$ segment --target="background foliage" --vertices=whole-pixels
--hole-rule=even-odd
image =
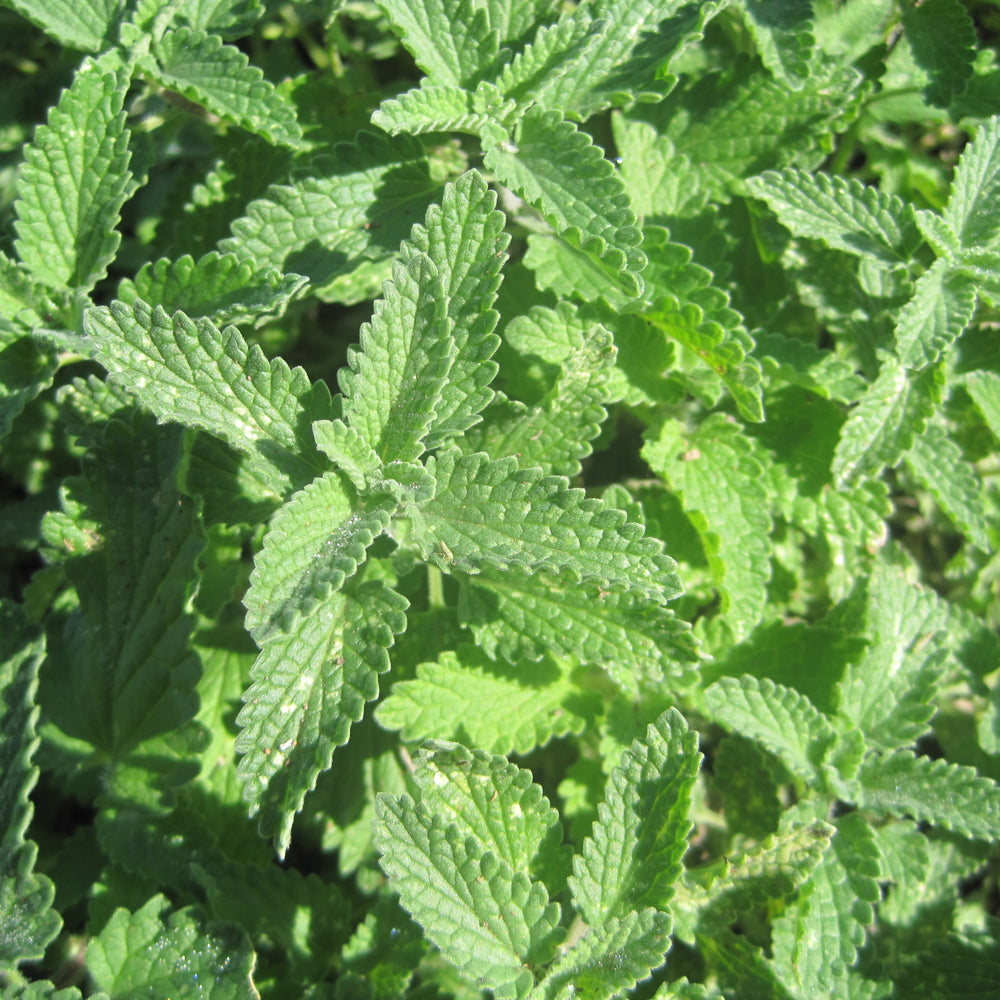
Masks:
[[[4,999],[82,997],[532,998],[992,998],[1000,993],[1000,689],[998,511],[1000,232],[1000,4],[975,0],[376,0],[44,0],[5,0],[0,15],[5,94],[0,120],[0,526],[6,570],[0,601],[0,976]]]

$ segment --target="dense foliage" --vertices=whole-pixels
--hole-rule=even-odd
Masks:
[[[1000,642],[1000,345],[1000,3],[950,0],[3,0],[0,41],[5,77],[0,149],[0,530],[7,573],[0,598],[0,975],[4,998],[463,1000],[487,993],[516,1000],[993,998],[1000,994]]]

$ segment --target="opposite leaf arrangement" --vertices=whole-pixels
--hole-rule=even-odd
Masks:
[[[532,1000],[992,997],[1000,988],[996,845],[1000,838],[997,441],[1000,437],[1000,66],[975,36],[997,34],[991,5],[957,0],[589,0],[389,0],[270,5],[254,0],[8,0],[0,49],[23,52],[16,185],[0,185],[11,232],[0,257],[0,464],[10,580],[0,601],[0,977],[4,997],[453,998]],[[47,122],[31,132],[39,94],[52,96]]]

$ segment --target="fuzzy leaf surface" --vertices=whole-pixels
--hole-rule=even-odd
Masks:
[[[970,278],[960,272],[952,270],[944,259],[940,259],[916,281],[914,296],[898,314],[895,331],[896,353],[902,365],[911,370],[920,370],[936,362],[943,351],[952,344],[973,319],[976,303],[976,285]]]
[[[943,375],[937,367],[927,368],[920,372],[911,372],[893,358],[885,357],[878,376],[851,412],[841,432],[834,456],[832,471],[838,488],[854,485],[864,476],[876,477],[884,466],[894,466],[912,445],[916,436],[924,431],[928,421],[941,399],[943,387]]]
[[[680,876],[691,822],[688,818],[691,792],[701,763],[696,734],[689,730],[681,714],[672,708],[647,728],[645,736],[635,740],[611,772],[593,831],[584,843],[582,852],[574,861],[574,874],[569,881],[575,906],[591,928],[600,928],[611,920],[624,918],[647,905],[665,911],[673,894],[673,884]]]
[[[5,5],[13,8],[44,29],[46,33],[68,47],[88,52],[98,52],[115,42],[115,29],[127,5],[127,0],[5,0]]]
[[[796,691],[765,678],[744,675],[740,678],[724,677],[705,689],[705,699],[710,715],[730,730],[759,741],[772,752],[793,772],[811,780],[816,779],[824,759],[838,739],[830,721],[812,705],[808,698]]]
[[[274,144],[295,146],[303,136],[295,116],[294,106],[264,78],[262,70],[249,64],[247,56],[234,46],[226,45],[219,36],[182,26],[164,33],[152,46],[156,59],[146,58],[140,62],[144,72],[162,86],[180,93],[222,118],[266,139]]]
[[[869,756],[859,771],[858,805],[864,808],[897,816],[906,815],[972,838],[995,840],[1000,823],[1000,786],[991,779],[979,776],[974,768],[916,755],[911,750],[897,750],[890,753]]]
[[[430,177],[426,154],[417,139],[362,132],[353,142],[336,144],[332,156],[318,155],[301,167],[290,184],[275,184],[248,206],[246,214],[232,223],[232,237],[221,242],[219,249],[252,261],[255,265],[307,276],[314,285],[322,287],[340,275],[349,273],[366,258],[379,259],[396,253],[402,241],[440,193],[440,185]]]
[[[594,581],[616,592],[631,592],[661,603],[681,593],[674,562],[663,552],[662,542],[644,535],[644,527],[621,512],[569,486],[564,477],[544,476],[539,469],[519,469],[513,457],[492,462],[482,452],[466,456],[447,450],[429,467],[438,482],[436,497],[419,505],[420,542],[425,556],[446,570],[457,569],[475,574],[484,568],[546,570],[564,573],[579,581]]]
[[[753,37],[762,61],[772,74],[793,89],[800,89],[809,78],[812,52],[815,46],[811,2],[770,3],[765,0],[740,0],[747,27]]]
[[[190,908],[168,914],[169,904],[163,895],[157,895],[133,914],[122,907],[116,910],[98,935],[89,942],[87,950],[87,967],[96,987],[112,997],[128,997],[141,993],[182,997],[195,993],[210,1000],[254,1000],[258,995],[251,978],[255,957],[243,931],[233,924],[206,924],[198,912]]]
[[[392,887],[399,892],[402,903],[449,962],[478,985],[493,990],[498,997],[524,997],[533,984],[533,975],[524,964],[550,958],[554,948],[559,907],[549,901],[544,884],[532,881],[524,870],[516,871],[441,814],[407,796],[379,796],[376,802],[375,840]]]
[[[431,84],[425,79],[421,85],[393,98],[383,101],[372,115],[372,123],[393,135],[405,133],[416,135],[429,132],[454,131],[480,134],[491,122],[494,115],[503,110],[502,106],[491,107],[462,87]]]
[[[796,235],[821,240],[827,245],[888,266],[907,265],[923,239],[915,221],[912,208],[897,197],[863,185],[855,179],[846,180],[820,173],[813,174],[790,167],[780,171],[769,171],[746,182],[752,194],[763,199],[786,227]]]
[[[273,269],[259,270],[250,262],[231,255],[213,251],[195,260],[189,254],[174,260],[161,259],[144,265],[133,280],[124,278],[118,290],[118,298],[128,304],[141,300],[153,306],[159,306],[171,314],[180,309],[192,319],[207,317],[220,326],[231,324],[240,325],[280,315],[291,300],[306,285],[306,279],[298,275],[283,275]]]
[[[703,541],[715,579],[723,596],[723,608],[737,635],[746,635],[762,616],[767,597],[766,588],[770,573],[770,500],[763,479],[762,465],[753,455],[753,443],[738,426],[717,413],[707,418],[693,434],[675,422],[665,422],[656,439],[647,440],[642,453],[652,468],[662,476],[677,495]]]
[[[374,581],[328,596],[288,632],[274,632],[265,642],[251,672],[252,683],[244,695],[244,704],[236,723],[242,728],[235,745],[242,757],[238,769],[252,812],[259,813],[261,834],[274,837],[279,854],[284,855],[290,842],[292,820],[321,772],[329,768],[335,748],[347,742],[352,724],[362,719],[366,703],[375,699],[379,692],[378,676],[389,668],[388,649],[405,626],[406,600],[383,583]]]
[[[978,130],[973,140],[965,149],[956,168],[951,194],[943,213],[944,220],[957,235],[963,248],[970,250],[981,250],[994,246],[1000,233],[1000,209],[997,204],[1000,193],[1000,116],[993,116]]]
[[[113,379],[131,389],[162,421],[173,421],[205,430],[251,458],[253,469],[280,498],[313,478],[326,464],[317,451],[309,428],[312,420],[336,416],[329,393],[323,383],[311,384],[302,368],[290,369],[282,359],[267,360],[258,346],[249,347],[235,326],[220,330],[207,318],[194,321],[179,312],[172,316],[139,300],[130,306],[120,302],[88,311],[83,324],[93,341],[96,358],[110,370]]]
[[[493,395],[489,385],[498,369],[491,358],[499,342],[493,330],[498,317],[492,306],[499,283],[499,270],[507,240],[503,233],[504,215],[495,210],[495,198],[479,174],[471,171],[445,189],[440,206],[430,208],[423,226],[416,226],[401,250],[400,260],[370,323],[362,328],[360,349],[348,353],[349,369],[341,370],[345,421],[365,438],[384,462],[416,460],[427,448],[434,448],[473,425]]]
[[[513,137],[497,126],[483,135],[486,164],[498,179],[538,209],[555,231],[586,254],[600,269],[614,277],[634,296],[642,287],[639,272],[646,266],[646,257],[639,247],[641,239],[623,182],[589,136],[559,114],[536,105],[529,109],[519,123]]]
[[[583,730],[590,712],[599,710],[595,700],[582,696],[566,662],[550,657],[538,663],[519,661],[513,665],[498,664],[478,648],[463,645],[456,652],[444,651],[436,662],[419,663],[414,680],[397,681],[388,697],[381,701],[375,715],[382,726],[401,730],[404,740],[417,742],[436,737],[459,738],[493,753],[527,753],[555,738]],[[468,705],[490,705],[490,712],[469,715]]]
[[[954,524],[983,552],[990,551],[989,524],[986,516],[982,482],[971,464],[966,460],[960,447],[940,425],[931,423],[923,434],[916,437],[912,446],[905,456],[906,464]]]
[[[548,652],[574,656],[582,661],[602,666],[623,689],[637,694],[642,679],[660,679],[690,670],[698,661],[697,646],[689,627],[661,605],[626,594],[603,592],[599,586],[580,587],[543,574],[519,575],[486,569],[463,580],[459,609],[460,617],[474,632],[478,646],[494,657],[500,655],[513,664],[523,657],[536,660]]]
[[[121,208],[135,187],[129,167],[129,135],[122,106],[127,85],[123,75],[104,71],[100,63],[87,59],[77,72],[72,82],[24,152],[25,161],[19,177],[19,197],[15,204],[16,251],[35,276],[55,289],[67,288],[89,290],[103,277],[118,248],[121,236],[117,231]]]
[[[33,871],[38,847],[24,836],[34,813],[29,796],[37,781],[39,771],[32,759],[40,741],[35,731],[39,710],[35,697],[38,683],[38,669],[44,654],[44,636],[31,634],[20,607],[4,600],[0,605],[0,831],[0,938],[0,968],[16,968],[20,962],[41,960],[48,943],[58,934],[62,922],[57,912],[52,909],[55,888],[49,878]]]

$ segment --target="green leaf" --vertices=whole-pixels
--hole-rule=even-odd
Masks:
[[[348,351],[348,369],[341,369],[345,421],[365,439],[384,462],[411,462],[479,421],[479,412],[493,396],[489,386],[498,368],[491,358],[499,342],[493,330],[498,317],[491,307],[499,284],[499,270],[507,240],[503,232],[504,216],[495,210],[495,198],[479,174],[471,171],[445,189],[441,205],[429,209],[425,225],[415,227],[402,252],[371,323],[362,328],[360,350]]]
[[[143,72],[161,86],[178,92],[224,120],[231,122],[278,145],[296,146],[302,137],[302,130],[296,120],[294,106],[266,80],[261,69],[250,65],[247,57],[238,48],[226,44],[216,35],[182,26],[166,32],[151,43],[154,57],[141,58],[139,64]]]
[[[135,414],[130,427],[118,419],[107,423],[98,445],[88,454],[83,477],[69,481],[63,495],[64,512],[46,517],[45,535],[69,554],[64,568],[78,595],[79,606],[49,658],[51,664],[41,681],[47,715],[66,733],[86,740],[117,762],[143,740],[176,728],[191,719],[198,708],[194,689],[201,667],[188,642],[194,620],[187,610],[196,577],[196,561],[204,543],[194,503],[180,494],[175,481],[182,437],[176,428],[158,428],[150,416]]]
[[[286,633],[275,633],[265,642],[250,674],[253,682],[244,695],[244,705],[236,721],[241,728],[235,747],[243,755],[238,770],[253,812],[259,812],[261,833],[274,837],[279,854],[283,856],[289,845],[292,821],[320,772],[329,768],[335,748],[346,743],[352,724],[362,717],[366,703],[379,696],[378,676],[389,668],[388,649],[405,626],[406,600],[380,581],[372,581],[328,597]]]
[[[699,661],[696,643],[688,625],[660,605],[627,594],[603,592],[599,586],[581,587],[544,574],[518,575],[487,570],[462,579],[459,607],[460,620],[472,628],[478,645],[492,657],[501,656],[514,664],[522,657],[540,659],[546,652],[573,656],[581,661],[602,666],[617,684],[637,696],[642,681],[659,681],[694,667]]]
[[[895,331],[896,353],[902,365],[911,370],[920,370],[936,362],[940,356],[958,337],[973,319],[976,303],[976,287],[974,281],[960,271],[953,270],[945,260],[939,260],[916,281],[914,296],[898,314]]]
[[[415,742],[437,737],[461,739],[495,753],[528,753],[557,737],[582,732],[590,714],[600,709],[599,698],[582,696],[568,662],[550,656],[537,663],[519,662],[511,666],[495,663],[482,649],[464,645],[456,651],[443,651],[437,661],[418,664],[415,679],[395,683],[389,696],[381,701],[375,715],[381,725],[391,729],[400,729],[405,740]],[[469,714],[469,705],[490,705],[490,712]]]
[[[550,958],[556,942],[559,907],[549,901],[544,884],[532,881],[525,870],[515,870],[450,820],[448,813],[439,813],[405,796],[380,795],[376,803],[375,838],[391,886],[399,893],[402,903],[449,962],[479,986],[491,989],[498,997],[524,997],[533,984],[533,973],[524,965]]]
[[[810,76],[810,63],[815,43],[812,18],[812,0],[787,0],[781,4],[762,0],[741,0],[745,21],[763,62],[773,75],[795,90],[801,88]]]
[[[485,454],[461,455],[447,450],[427,466],[438,481],[437,495],[416,509],[422,555],[443,568],[475,573],[487,568],[561,572],[578,581],[593,581],[613,592],[631,592],[662,603],[681,593],[674,561],[664,554],[661,541],[645,536],[643,526],[619,511],[570,487],[564,477],[544,477],[539,469],[519,469],[513,457],[492,462]]]
[[[925,430],[929,419],[940,402],[943,389],[943,375],[939,366],[926,368],[919,372],[910,372],[892,357],[883,357],[879,375],[850,414],[843,428],[835,453],[832,470],[838,490],[854,485],[865,477],[876,477],[885,466],[894,466],[912,445],[915,438]]]
[[[569,848],[562,847],[562,830],[558,813],[544,796],[541,787],[533,782],[531,772],[512,764],[504,757],[491,755],[481,750],[469,750],[456,743],[434,741],[416,754],[414,778],[421,791],[421,803],[438,816],[445,818],[467,837],[474,838],[483,848],[516,872],[522,871],[555,886],[565,879]]]
[[[87,59],[77,72],[72,83],[49,114],[47,125],[40,126],[32,143],[25,147],[18,187],[20,195],[14,206],[17,252],[36,277],[55,289],[69,288],[89,291],[104,275],[120,244],[120,235],[117,231],[121,208],[136,186],[129,168],[129,136],[122,107],[127,85],[125,74],[106,72],[100,63]]]
[[[41,349],[32,337],[20,334],[6,328],[6,324],[0,324],[0,438],[6,436],[17,417],[21,414],[28,403],[51,385],[59,366],[58,359],[54,352]]]
[[[1000,117],[991,117],[976,133],[971,143],[966,146],[955,172],[951,195],[943,213],[944,220],[957,235],[963,248],[970,250],[980,250],[992,247],[1000,234],[1000,212],[997,208],[997,201],[1000,194]]]
[[[723,596],[723,609],[738,637],[745,636],[759,622],[767,600],[767,582],[771,575],[770,500],[763,478],[763,468],[754,455],[754,443],[720,413],[707,417],[695,432],[689,434],[678,422],[664,422],[656,439],[650,438],[641,450],[644,458],[674,491],[702,539],[715,580]]]
[[[990,552],[989,523],[986,517],[982,483],[973,465],[966,460],[959,445],[942,426],[931,422],[923,434],[916,437],[912,446],[905,456],[906,464],[948,517],[981,552]]]
[[[34,813],[29,796],[37,781],[39,771],[32,761],[39,742],[36,730],[39,709],[35,700],[39,665],[44,655],[44,637],[30,631],[20,607],[4,600],[0,605],[0,831],[0,940],[0,968],[16,968],[21,962],[41,960],[48,944],[59,932],[62,920],[52,906],[56,888],[48,878],[33,871],[38,847],[24,836]]]
[[[603,404],[611,400],[610,379],[616,355],[612,334],[602,326],[591,323],[575,312],[569,303],[561,302],[555,311],[536,306],[529,314],[515,317],[505,329],[505,342],[529,357],[557,367],[557,374],[551,387],[537,403],[531,406],[513,400],[501,401],[488,412],[484,430],[473,438],[470,446],[498,458],[513,455],[524,465],[538,465],[555,474],[571,477],[580,473],[580,460],[591,454],[593,442],[608,414]]]
[[[587,134],[555,112],[533,105],[521,119],[512,137],[499,125],[483,133],[484,162],[499,180],[539,210],[554,230],[587,255],[602,271],[612,276],[630,295],[638,295],[643,285],[638,273],[646,266],[646,257],[639,248],[641,237],[622,182],[611,164]]]
[[[163,895],[157,895],[132,915],[124,908],[116,909],[100,933],[89,941],[87,951],[87,968],[97,989],[117,998],[153,993],[157,996],[203,996],[210,1000],[254,1000],[258,995],[251,978],[254,956],[244,933],[233,924],[206,924],[194,909],[183,909],[166,916],[169,905]]]
[[[418,65],[434,84],[467,89],[491,63],[499,51],[500,31],[493,18],[507,5],[498,3],[483,4],[468,0],[378,0],[380,6]]]
[[[974,371],[964,376],[963,384],[979,410],[986,424],[996,438],[1000,441],[1000,374],[988,371]]]
[[[623,995],[662,964],[671,944],[671,917],[650,907],[609,919],[596,928],[591,929],[550,968],[545,978],[529,996],[529,1000],[567,1000],[572,997],[581,1000],[604,1000]]]
[[[127,6],[127,0],[5,0],[5,5],[17,10],[62,44],[71,48],[89,52],[99,52],[115,42],[116,28]]]
[[[995,841],[1000,823],[1000,786],[990,779],[979,776],[974,768],[916,755],[910,750],[897,750],[890,753],[869,756],[859,772],[858,806],[878,812],[909,816],[972,838]]]
[[[709,715],[730,730],[756,740],[777,756],[791,771],[811,781],[819,779],[825,761],[837,742],[838,738],[829,719],[817,710],[806,697],[798,692],[765,678],[744,675],[740,678],[724,677],[707,688],[704,693]]]
[[[681,714],[672,708],[647,728],[645,736],[633,741],[609,776],[603,803],[598,808],[598,820],[573,865],[574,874],[569,881],[575,907],[591,928],[600,928],[611,920],[623,918],[647,905],[666,910],[683,867],[681,863],[692,824],[688,817],[692,791],[700,765],[697,734],[689,730]]]
[[[863,185],[853,177],[847,180],[821,173],[811,174],[795,168],[786,168],[781,171],[770,171],[746,181],[751,194],[764,200],[784,225],[796,235],[821,240],[828,246],[854,254],[867,260],[876,260],[888,266],[909,265],[922,241],[912,207],[897,197]]]
[[[163,259],[143,265],[133,280],[124,278],[118,289],[118,298],[130,306],[140,299],[152,306],[159,306],[171,314],[179,309],[192,319],[207,317],[218,325],[257,323],[282,315],[286,307],[308,281],[300,275],[283,275],[273,269],[259,270],[249,261],[213,251],[195,261],[189,254],[172,261]]]
[[[237,38],[245,35],[264,12],[261,0],[176,0],[172,4],[171,25],[183,25],[192,28],[214,31],[225,38]],[[138,0],[133,21],[144,29],[152,29],[156,16],[164,10],[161,0]]]
[[[431,179],[426,155],[418,139],[363,132],[351,143],[338,143],[331,155],[318,155],[302,164],[292,184],[270,186],[263,197],[251,203],[245,216],[232,222],[232,238],[222,241],[218,248],[252,262],[258,267],[306,275],[315,286],[324,286],[339,276],[351,273],[364,259],[380,259],[396,253],[402,241],[440,193],[440,184]]]
[[[549,108],[558,108],[582,121],[613,105],[660,100],[670,90],[673,80],[666,71],[673,59],[690,44],[700,39],[707,23],[727,4],[719,2],[690,2],[686,0],[595,0],[578,6],[562,23],[535,39],[544,54],[532,53],[530,46],[499,81],[503,90],[523,103],[533,100]]]
[[[922,4],[914,6],[904,5],[902,9],[902,23],[916,62],[927,74],[929,81],[923,92],[929,103],[947,108],[955,98],[963,92],[973,73],[974,56],[977,44],[974,24],[964,6],[957,0],[926,0]]]
[[[930,948],[921,953],[918,960],[904,966],[894,986],[900,991],[906,991],[913,996],[944,997],[956,1000],[988,1000],[1000,990],[1000,926],[994,917],[986,916],[982,928],[965,925],[961,932],[951,931],[931,943]],[[928,988],[933,982],[933,992]]]
[[[846,978],[848,969],[855,964],[858,949],[864,942],[866,929],[874,920],[873,906],[882,900],[878,880],[882,877],[879,850],[868,821],[857,812],[839,818],[831,844],[792,904],[772,923],[773,960],[783,983],[794,989],[798,996],[831,995]]]
[[[419,87],[382,102],[372,115],[371,122],[393,135],[404,133],[415,135],[431,132],[455,131],[479,134],[490,124],[494,117],[504,117],[514,109],[513,101],[496,105],[486,99],[490,85],[481,83],[475,94],[456,86],[444,86],[431,83],[425,78]]]
[[[252,469],[278,497],[287,496],[297,487],[312,480],[326,465],[315,448],[310,428],[312,420],[336,416],[327,388],[322,382],[311,384],[302,368],[290,369],[282,359],[267,360],[259,346],[249,347],[235,326],[220,331],[208,318],[193,321],[178,311],[171,317],[163,310],[138,300],[130,306],[120,302],[87,311],[83,325],[94,343],[95,355],[116,381],[128,388],[163,421],[174,421],[208,431],[250,458]]]
[[[753,423],[764,420],[760,363],[748,354],[755,345],[743,326],[742,316],[730,307],[728,295],[714,284],[712,272],[693,262],[689,248],[670,242],[666,231],[654,228],[646,231],[650,265],[645,276],[648,285],[647,294],[652,305],[643,309],[643,318],[669,339],[680,344],[710,370],[712,379],[720,379],[730,392],[743,418]]]

